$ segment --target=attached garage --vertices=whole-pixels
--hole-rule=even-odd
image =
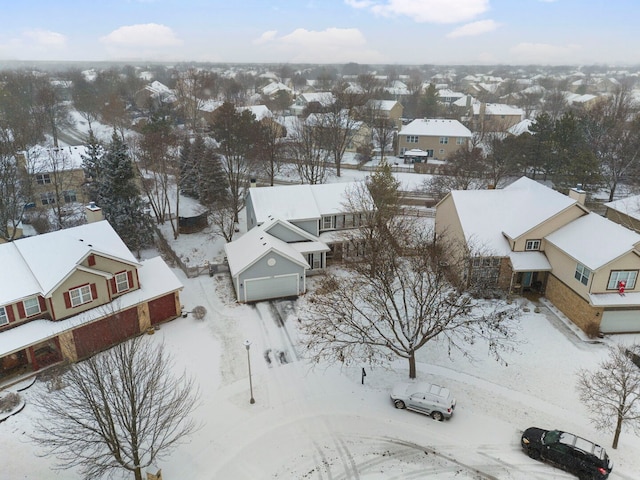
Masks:
[[[621,333],[640,332],[640,310],[636,309],[631,310],[604,310],[600,326],[600,331],[603,333]]]
[[[137,312],[137,308],[134,307],[114,315],[92,323],[87,324],[73,331],[74,341],[78,358],[85,358],[125,340],[139,333],[139,325]]]
[[[299,277],[297,273],[281,275],[271,277],[248,279],[244,281],[244,302],[250,302],[275,298],[292,297],[296,297],[300,291],[299,286]]]
[[[153,300],[148,303],[150,318],[150,322],[154,325],[166,320],[177,316],[175,295],[172,293],[170,294]]]

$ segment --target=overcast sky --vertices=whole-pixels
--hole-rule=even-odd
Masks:
[[[636,0],[55,0],[0,0],[1,29],[0,34],[0,60],[119,61],[186,61],[284,63],[439,64],[591,64],[640,65],[638,22],[640,18],[640,1]]]

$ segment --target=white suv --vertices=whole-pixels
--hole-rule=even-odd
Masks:
[[[411,383],[405,382],[394,385],[390,396],[396,408],[411,410],[429,415],[436,420],[441,421],[444,419],[449,419],[452,415],[456,405],[456,401],[449,389],[438,385],[422,382]]]

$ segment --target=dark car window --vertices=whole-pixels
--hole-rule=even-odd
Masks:
[[[560,438],[561,433],[560,432],[556,430],[552,430],[545,433],[542,438],[542,443],[545,445],[550,445],[556,443],[557,443]]]

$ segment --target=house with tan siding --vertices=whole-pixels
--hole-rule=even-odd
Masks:
[[[46,367],[66,361],[77,361],[142,332],[156,324],[177,317],[181,311],[179,295],[182,284],[160,257],[138,261],[125,245],[107,221],[102,221],[22,239],[0,245],[0,260],[4,273],[0,279],[0,382],[5,383],[14,378],[32,374]]]
[[[636,284],[640,268],[640,235],[588,210],[584,205],[585,192],[579,189],[571,189],[567,195],[553,190],[527,177],[523,177],[503,189],[452,191],[436,206],[435,224],[437,240],[452,258],[453,273],[468,286],[484,289],[500,289],[516,295],[530,291],[545,297],[572,321],[590,335],[605,333],[640,332],[640,287]]]
[[[445,160],[452,154],[458,150],[464,148],[468,148],[472,135],[470,130],[457,120],[445,119],[416,119],[405,126],[399,131],[398,138],[397,155],[404,156],[405,151],[418,149],[426,152],[428,158],[441,160]]]

